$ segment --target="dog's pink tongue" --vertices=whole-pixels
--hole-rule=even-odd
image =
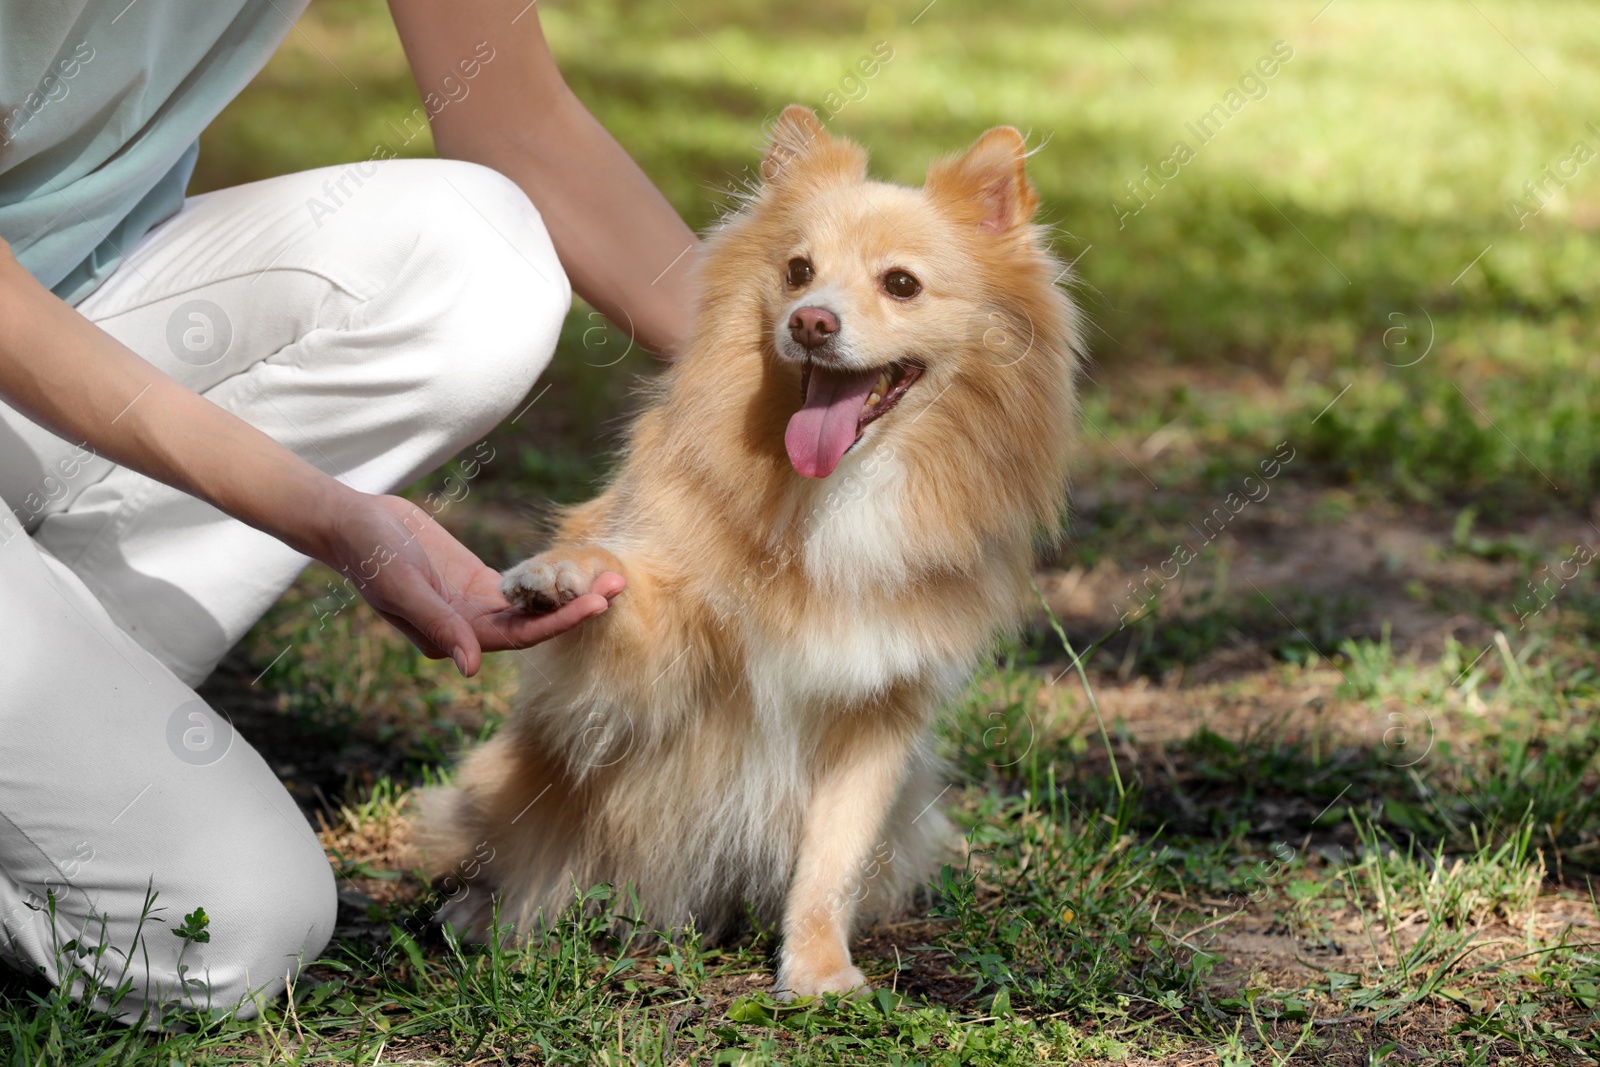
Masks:
[[[859,413],[878,376],[878,371],[839,372],[813,366],[803,407],[790,418],[785,435],[786,450],[796,471],[805,477],[825,478],[833,471],[856,438]]]

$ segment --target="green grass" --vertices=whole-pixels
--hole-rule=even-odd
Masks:
[[[1568,736],[1541,711],[1558,705],[1594,717],[1593,684],[1573,686],[1556,657],[1531,656],[1521,670],[1446,675],[1458,663],[1401,664],[1386,645],[1349,643],[1324,673],[1343,670],[1348,702],[1379,705],[1398,694],[1443,720],[1474,694],[1493,725],[1470,735],[1482,748],[1403,769],[1373,752],[1310,751],[1304,742],[1271,729],[1230,739],[1207,731],[1165,747],[1165,770],[1141,769],[1124,739],[1098,743],[1082,687],[1055,684],[1024,647],[982,672],[941,726],[958,787],[952,805],[972,851],[941,874],[903,951],[872,941],[860,952],[880,991],[864,1001],[815,1000],[782,1007],[761,994],[773,941],[759,929],[728,945],[620,941],[603,908],[626,899],[624,887],[593,887],[541,942],[467,949],[425,928],[434,897],[415,878],[385,870],[339,851],[338,840],[389,836],[405,816],[405,789],[385,778],[351,792],[325,839],[341,873],[375,894],[364,913],[342,920],[340,940],[285,1001],[251,1024],[182,1015],[190,1029],[160,1039],[104,1022],[53,990],[12,980],[0,987],[0,1036],[15,1063],[370,1062],[386,1048],[393,1062],[1082,1063],[1208,1047],[1242,1057],[1353,1054],[1319,1019],[1354,1018],[1373,1049],[1404,1035],[1416,1014],[1454,1009],[1453,1026],[1429,1034],[1436,1062],[1469,1062],[1472,1055],[1596,1054],[1597,946],[1540,914],[1552,899],[1547,870],[1562,849],[1569,869],[1591,870],[1600,812],[1573,791],[1592,778],[1593,742]],[[1306,955],[1297,982],[1224,968],[1233,949],[1212,939],[1240,916],[1294,931]],[[301,687],[323,684],[348,669],[338,639],[283,680],[287,715]],[[1177,789],[1213,814],[1200,824],[1162,818]],[[1271,828],[1257,822],[1267,806],[1294,813]],[[1329,959],[1315,949],[1328,941],[1344,946]]]
[[[942,0],[922,16],[887,5],[828,4],[785,16],[748,0],[719,0],[681,8],[598,3],[541,9],[546,30],[571,84],[696,226],[710,222],[752,160],[761,122],[793,99],[824,109],[858,59],[883,40],[895,55],[829,123],[873,148],[880,174],[917,182],[928,159],[966,144],[987,124],[1014,123],[1042,147],[1029,166],[1065,255],[1080,259],[1102,390],[1090,391],[1089,414],[1120,442],[1182,418],[1213,463],[1286,439],[1304,444],[1317,476],[1429,503],[1474,500],[1499,515],[1533,504],[1583,505],[1597,486],[1600,430],[1589,384],[1596,374],[1600,165],[1583,168],[1521,229],[1507,202],[1582,139],[1596,148],[1599,15],[1587,4],[1471,5],[1344,0],[1312,24],[1321,4],[1143,6],[1011,4],[1001,16],[973,0]],[[322,3],[245,97],[223,114],[204,141],[198,188],[367,156],[380,144],[406,156],[430,153],[426,135],[407,142],[395,132],[417,101],[391,30],[371,0]],[[1185,128],[1280,39],[1295,52],[1252,101],[1204,146]],[[1167,156],[1180,138],[1198,153],[1124,225],[1118,213],[1134,203],[1124,185]],[[1279,385],[1270,404],[1232,404],[1240,374]],[[1150,392],[1144,369],[1203,368],[1186,386]]]
[[[877,994],[780,1006],[765,996],[772,932],[752,929],[726,945],[621,943],[604,920],[627,887],[594,887],[543,943],[471,949],[427,932],[434,896],[402,860],[408,791],[445,773],[458,746],[499,724],[514,702],[514,665],[496,658],[471,682],[423,659],[359,605],[342,606],[315,569],[262,621],[206,691],[274,761],[299,766],[291,790],[324,820],[323,838],[351,896],[327,956],[257,1022],[187,1018],[187,1029],[161,1037],[113,1025],[32,979],[0,977],[0,1051],[11,1064],[327,1063],[1294,1064],[1592,1062],[1600,1053],[1600,922],[1589,880],[1600,868],[1600,595],[1588,570],[1526,620],[1516,608],[1584,533],[1600,477],[1600,408],[1591,396],[1600,336],[1600,163],[1585,166],[1521,229],[1507,202],[1580,139],[1600,149],[1600,11],[1590,5],[1292,0],[1281,4],[888,4],[542,4],[539,12],[568,80],[695,226],[711,222],[754,157],[761,122],[793,99],[835,112],[829,126],[869,145],[879,174],[915,183],[927,161],[1000,122],[1021,126],[1039,148],[1029,167],[1094,323],[1073,546],[1041,574],[1107,575],[1093,608],[1038,623],[997,654],[946,712],[940,736],[954,784],[946,799],[968,840],[907,921],[857,945]],[[418,102],[392,30],[377,0],[326,0],[204,138],[196,190],[432,144],[397,132]],[[636,377],[654,370],[577,308],[534,406],[485,440],[494,457],[472,477],[447,469],[408,489],[490,562],[507,564],[532,546],[544,505],[583,499],[602,483]],[[1285,441],[1296,450],[1272,491],[1127,628],[1107,622],[1107,607]],[[1295,54],[1205,146],[1185,129],[1281,39]],[[1328,546],[1380,537],[1388,526],[1414,535],[1366,572],[1314,587],[1317,570],[1345,566]],[[1177,137],[1199,150],[1135,215],[1125,183],[1169,155]],[[1321,536],[1294,575],[1251,585],[1289,540]],[[881,40],[895,55],[852,99],[847,74]]]

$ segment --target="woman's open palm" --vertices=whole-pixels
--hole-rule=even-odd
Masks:
[[[481,561],[417,505],[398,497],[362,495],[331,523],[336,534],[325,561],[346,576],[367,601],[430,658],[452,658],[464,676],[477,673],[483,652],[525,648],[560,634],[604,610],[625,583],[620,575],[605,573],[596,583],[595,590],[545,615],[529,615],[514,610],[499,591],[500,574]]]

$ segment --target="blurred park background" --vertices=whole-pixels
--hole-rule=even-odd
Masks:
[[[1001,123],[1026,131],[1043,212],[1092,324],[1071,544],[1039,565],[1039,614],[949,711],[942,735],[956,785],[948,798],[974,850],[913,918],[860,950],[890,1001],[782,1013],[760,997],[768,940],[623,965],[602,946],[549,958],[392,950],[387,920],[426,891],[404,871],[405,794],[507,713],[517,684],[507,656],[469,682],[422,658],[366,611],[319,611],[333,575],[313,569],[207,684],[320,824],[345,888],[343,969],[324,969],[290,1046],[368,1063],[379,1044],[438,1063],[482,1049],[518,1062],[1395,1063],[1594,1062],[1600,985],[1590,873],[1600,868],[1597,483],[1600,479],[1600,239],[1600,6],[1491,0],[1064,0],[757,3],[753,0],[541,1],[536,9],[569,84],[697,229],[713,223],[758,157],[762,124],[796,100],[870,149],[878,176],[918,184],[928,162]],[[193,192],[378,155],[429,156],[427,134],[412,137],[419,100],[382,0],[316,0],[269,67],[205,134]],[[408,490],[495,566],[535,549],[540,510],[594,493],[652,361],[579,305],[525,416],[490,436],[496,459],[471,478],[451,467]],[[1281,460],[1268,497],[1233,506],[1244,475]],[[1181,543],[1198,548],[1179,579],[1150,583]],[[260,1036],[212,1034],[193,1047],[265,1050]],[[1081,679],[1063,645],[1089,650]]]
[[[539,13],[568,82],[697,229],[710,223],[755,157],[762,123],[789,101],[806,102],[872,150],[879,175],[916,184],[931,157],[961,148],[991,124],[1015,124],[1039,147],[1029,166],[1065,259],[1076,259],[1095,327],[1089,413],[1104,431],[1145,438],[1176,420],[1209,457],[1296,437],[1317,476],[1418,503],[1476,502],[1486,517],[1551,506],[1587,507],[1600,466],[1593,398],[1599,168],[1572,161],[1575,144],[1599,154],[1600,13],[1584,3],[1516,5],[1435,2],[1016,3],[999,10],[968,0],[902,5],[814,2],[794,8],[751,2],[540,4]],[[386,152],[428,156],[430,142],[402,135],[418,97],[381,2],[319,0],[267,70],[205,136],[195,191]],[[1215,106],[1245,101],[1223,126],[1202,142],[1191,125]],[[881,41],[893,55],[870,80],[856,69]],[[1276,48],[1288,57],[1265,79],[1255,66]],[[1309,418],[1348,386],[1350,391],[1313,427]],[[649,370],[642,362],[623,362],[606,379]],[[1180,140],[1194,153],[1180,168],[1171,159]]]

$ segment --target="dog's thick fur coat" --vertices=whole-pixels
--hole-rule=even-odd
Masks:
[[[760,187],[707,237],[698,269],[701,295],[691,341],[634,425],[622,469],[602,496],[564,512],[551,548],[507,573],[505,589],[512,602],[539,611],[587,592],[600,572],[617,571],[628,583],[607,612],[530,651],[519,708],[495,737],[466,756],[453,785],[425,795],[420,839],[435,872],[478,871],[475,886],[444,917],[482,936],[497,896],[503,922],[533,930],[571,903],[573,884],[632,883],[649,924],[718,933],[748,907],[782,931],[776,991],[782,996],[850,990],[865,983],[848,950],[853,928],[896,909],[937,868],[950,844],[929,728],[936,707],[961,686],[996,635],[1016,626],[1025,609],[1035,545],[1059,535],[1076,414],[1078,318],[1038,225],[1021,136],[1008,126],[989,131],[965,154],[933,165],[922,190],[867,180],[863,149],[827,134],[808,110],[792,106],[776,121]],[[785,428],[800,406],[809,352],[788,338],[790,317],[803,302],[828,305],[841,325],[827,357],[850,369],[917,366],[921,373],[822,478],[802,477],[786,454]],[[907,300],[884,289],[891,271],[911,273],[921,289]],[[798,256],[815,272],[802,287],[785,270]]]

